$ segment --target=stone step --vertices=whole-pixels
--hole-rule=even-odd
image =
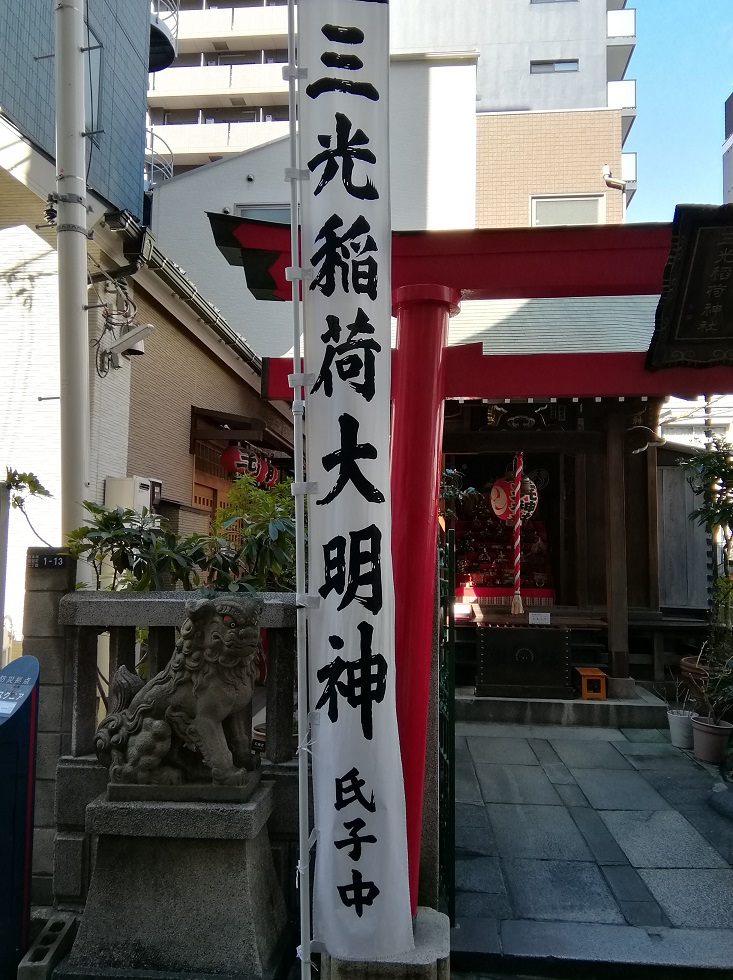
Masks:
[[[516,724],[544,724],[570,726],[574,725],[616,728],[667,728],[666,704],[649,691],[637,686],[635,697],[598,700],[476,697],[472,688],[457,688],[455,694],[455,720],[460,721],[477,721]]]

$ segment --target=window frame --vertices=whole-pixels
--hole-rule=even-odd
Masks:
[[[602,193],[552,194],[531,194],[529,202],[529,221],[531,227],[577,227],[587,223],[580,223],[536,224],[536,208],[537,202],[552,201],[565,201],[594,200],[598,202],[598,220],[592,224],[607,224],[607,195]]]

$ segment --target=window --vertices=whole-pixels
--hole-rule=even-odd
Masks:
[[[543,61],[530,61],[530,74],[546,73],[573,72],[579,70],[579,63],[577,59],[571,60],[565,60]]]
[[[531,198],[531,226],[578,225],[605,223],[605,198],[602,194],[594,196],[536,197]]]
[[[234,204],[234,214],[238,216],[253,219],[280,223],[290,225],[290,205],[238,205]]]
[[[102,77],[102,62],[103,48],[101,42],[87,22],[86,27],[86,51],[84,51],[85,69],[84,76],[85,96],[85,132],[94,133],[102,129],[100,122],[100,112]],[[99,135],[89,137],[98,145],[99,143]]]

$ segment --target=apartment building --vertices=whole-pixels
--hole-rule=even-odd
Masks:
[[[733,94],[726,99],[725,108],[725,141],[723,145],[723,203],[733,203]]]
[[[635,10],[626,8],[626,0],[452,0],[390,0],[392,55],[441,59],[469,53],[477,55],[477,184],[476,223],[483,226],[572,223],[621,222],[636,187],[636,155],[623,150],[636,113],[636,82],[625,77],[636,40]],[[287,88],[281,68],[287,59],[287,0],[180,0],[177,59],[168,71],[150,77],[148,103],[153,134],[170,148],[174,174],[233,155],[284,135],[288,127]]]
[[[287,0],[179,0],[177,56],[171,67],[162,73],[149,75],[148,105],[154,149],[161,154],[170,151],[175,174],[249,149],[285,135],[288,129],[287,83],[282,76],[282,67],[287,61]]]

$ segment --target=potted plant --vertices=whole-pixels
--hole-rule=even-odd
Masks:
[[[680,665],[697,710],[693,718],[694,753],[700,760],[719,763],[723,761],[732,725],[723,717],[733,703],[733,580],[731,576],[733,565],[733,446],[721,440],[715,440],[708,446],[680,463],[690,472],[689,482],[694,494],[700,498],[700,505],[689,515],[691,519],[708,528],[714,540],[720,544],[721,566],[714,568],[715,580],[713,594],[711,623],[707,637],[698,657],[683,658]]]
[[[699,657],[699,666],[703,672],[696,677],[693,694],[697,709],[692,718],[694,753],[698,759],[720,765],[724,760],[733,724],[724,717],[733,704],[733,631],[728,623],[718,620],[712,625]],[[724,591],[728,598],[721,604],[716,603],[716,612],[721,616],[721,611],[729,606],[732,581],[720,579],[716,584],[716,595]]]
[[[684,681],[678,677],[674,677],[675,691],[674,699],[670,702],[665,689],[664,698],[667,709],[667,715],[671,742],[676,748],[689,749],[693,747],[693,737],[692,718],[694,711],[690,699],[690,693]]]

